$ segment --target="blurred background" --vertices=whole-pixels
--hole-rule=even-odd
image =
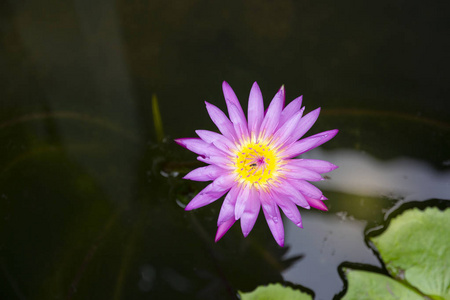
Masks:
[[[279,282],[313,293],[316,299],[331,299],[345,288],[345,280],[338,275],[341,264],[349,262],[386,271],[365,239],[371,230],[382,227],[388,215],[410,206],[446,206],[450,195],[450,116],[449,112],[450,52],[450,5],[441,1],[301,1],[287,0],[212,1],[190,0],[167,1],[8,0],[0,2],[0,299],[201,299],[238,299],[237,291],[250,291],[263,284]],[[341,132],[332,140],[304,157],[328,160],[340,166],[319,185],[328,198],[329,212],[302,211],[304,230],[285,221],[286,247],[278,248],[262,216],[249,236],[244,239],[237,223],[218,244],[213,242],[221,201],[195,211],[185,212],[182,207],[206,184],[183,181],[181,177],[191,169],[201,165],[192,153],[172,143],[174,138],[194,136],[196,129],[216,130],[204,107],[205,100],[225,109],[221,86],[224,79],[233,87],[245,110],[252,82],[260,84],[266,106],[283,83],[286,87],[287,103],[301,94],[307,112],[322,106],[321,116],[308,135],[337,127]],[[157,95],[165,139],[161,140],[156,133],[152,95]]]

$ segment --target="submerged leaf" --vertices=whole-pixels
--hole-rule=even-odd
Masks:
[[[163,127],[161,114],[159,108],[158,99],[155,93],[152,96],[152,108],[154,124],[156,134],[158,142],[162,142],[162,141],[164,137],[164,132]]]
[[[342,300],[379,300],[377,299],[391,300],[405,299],[412,300],[424,300],[425,298],[401,283],[387,276],[380,274],[366,271],[346,269],[346,275],[348,282],[348,290]]]
[[[387,230],[380,235],[371,239],[374,244],[380,253],[381,257],[384,261],[388,270],[393,277],[401,280],[405,280],[407,284],[415,287],[423,293],[436,299],[450,299],[450,235],[448,231],[450,227],[450,209],[442,211],[437,208],[428,208],[423,211],[416,209],[409,210],[392,220]]]
[[[278,283],[276,284],[270,284],[266,286],[261,286],[257,287],[254,291],[246,293],[238,292],[242,300],[313,300],[312,296],[306,293],[294,289],[290,287],[283,286]]]

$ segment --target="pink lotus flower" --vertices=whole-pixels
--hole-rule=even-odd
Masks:
[[[196,132],[200,138],[184,138],[175,140],[178,144],[199,155],[197,159],[210,165],[192,170],[183,178],[198,181],[213,181],[190,201],[184,210],[191,210],[210,204],[226,194],[218,218],[218,228],[215,240],[218,241],[239,218],[244,237],[249,234],[255,223],[261,207],[269,227],[276,241],[280,246],[284,246],[284,230],[279,208],[280,207],[286,216],[298,226],[302,228],[302,221],[297,205],[307,209],[313,207],[322,210],[328,210],[322,201],[326,199],[318,188],[308,182],[324,180],[320,174],[333,170],[338,167],[326,161],[294,158],[328,141],[338,133],[337,129],[327,131],[299,140],[314,124],[320,112],[319,108],[302,117],[304,107],[301,109],[302,97],[297,98],[284,108],[285,96],[284,86],[282,86],[271,102],[265,113],[263,99],[259,86],[255,82],[250,92],[248,107],[248,123],[245,117],[243,110],[233,90],[227,83],[223,81],[223,91],[230,119],[217,107],[207,102],[206,107],[211,118],[222,134],[205,130],[197,130]]]

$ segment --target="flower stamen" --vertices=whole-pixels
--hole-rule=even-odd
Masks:
[[[235,165],[235,171],[238,175],[239,182],[246,185],[249,184],[258,188],[266,186],[270,180],[273,180],[277,172],[272,172],[272,170],[276,171],[281,165],[277,157],[277,153],[272,149],[263,140],[259,140],[256,142],[250,142],[241,146],[236,157],[234,165]]]

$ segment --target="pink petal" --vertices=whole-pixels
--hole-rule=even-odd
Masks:
[[[285,122],[283,126],[277,130],[273,136],[273,147],[279,147],[283,145],[290,137],[297,128],[299,123],[301,119],[302,111],[297,111],[299,112],[295,113],[293,117],[291,118],[286,122]]]
[[[277,193],[285,196],[285,197],[289,199],[297,205],[298,205],[304,208],[309,209],[310,207],[303,194],[302,194],[291,184],[289,179],[284,180],[280,181],[279,185],[276,190]]]
[[[249,197],[250,191],[250,187],[247,185],[243,187],[242,186],[238,195],[235,207],[235,219],[238,220],[242,215],[245,209],[245,206],[247,201]]]
[[[230,104],[232,104],[236,106],[238,108],[240,117],[245,117],[243,110],[237,97],[235,93],[229,84],[225,81],[223,81],[222,86],[222,88],[225,100],[227,104],[227,106]]]
[[[215,106],[205,101],[206,107],[209,115],[212,120],[222,134],[226,137],[232,141],[236,139],[235,134],[234,128],[231,122],[221,110]]]
[[[197,130],[195,131],[202,140],[208,143],[211,143],[219,149],[227,153],[232,153],[235,149],[236,151],[236,146],[234,143],[224,136],[218,133],[206,130]]]
[[[222,88],[225,100],[227,104],[227,107],[230,103],[238,108],[239,115],[237,117],[241,118],[242,116],[245,121],[245,116],[243,110],[237,97],[235,93],[229,84],[225,81],[223,81],[222,86]]]
[[[232,173],[228,173],[221,176],[217,178],[217,179],[212,182],[214,192],[215,191],[220,191],[224,190],[228,191],[230,188],[236,184],[236,174]]]
[[[334,130],[330,130],[315,134],[315,135],[309,137],[307,138],[321,137],[322,139],[318,145],[316,146],[319,146],[333,138],[337,134],[339,130],[337,129],[332,129]]]
[[[215,201],[224,195],[231,187],[231,186],[235,184],[235,176],[233,173],[228,175],[224,175],[218,178],[206,187],[193,198],[188,204],[185,208],[185,210],[190,210],[198,208],[209,204]]]
[[[219,133],[207,130],[195,130],[195,131],[200,138],[207,143],[211,143],[218,138],[217,135],[219,135],[223,137],[224,136],[219,134]]]
[[[320,173],[324,173],[329,172],[339,167],[327,161],[312,159],[293,159],[288,163],[291,164],[295,165]]]
[[[213,156],[209,157],[199,156],[198,155],[197,160],[210,164],[218,166],[224,169],[231,170],[235,169],[234,168],[234,166],[229,157],[224,156],[220,155],[221,156]]]
[[[321,199],[322,195],[323,195],[320,189],[308,182],[303,180],[291,180],[290,183],[298,190],[303,194],[308,197],[316,198],[317,199]]]
[[[282,110],[284,105],[285,95],[284,86],[282,86],[271,102],[268,108],[265,116],[263,120],[259,134],[262,139],[266,139],[268,137],[272,136],[278,124]]]
[[[243,120],[242,122],[240,118],[239,119],[232,121],[234,129],[236,133],[236,135],[239,141],[246,140],[249,138],[248,128],[247,126],[247,122],[244,117],[244,122]],[[230,114],[231,115],[235,115],[238,113],[235,105],[231,104],[228,109]]]
[[[237,197],[239,193],[240,189],[237,185],[234,185],[230,190],[226,196],[222,204],[221,210],[220,210],[218,219],[218,223],[217,225],[219,226],[227,220],[231,218],[235,219],[235,208]]]
[[[252,139],[256,139],[259,133],[259,129],[264,116],[264,107],[263,98],[259,87],[257,83],[255,82],[252,87],[249,98],[248,109],[248,124],[249,132],[252,136]]]
[[[199,208],[207,205],[215,201],[225,194],[226,190],[223,191],[211,192],[208,190],[212,189],[208,186],[204,189],[191,200],[185,208],[186,212],[187,211]]]
[[[197,181],[207,181],[214,180],[218,177],[223,175],[228,172],[228,171],[215,165],[208,165],[210,166],[201,167],[193,170],[182,178]]]
[[[260,201],[264,211],[272,218],[277,216],[277,211],[276,213],[277,207],[275,200],[274,200],[272,195],[268,192],[261,190],[259,194],[260,194]]]
[[[290,146],[285,149],[282,153],[282,157],[285,159],[295,157],[312,149],[319,146],[324,143],[328,141],[336,135],[338,131],[337,129],[334,129],[317,134],[301,140],[294,143]]]
[[[278,205],[282,210],[287,217],[295,224],[299,227],[302,228],[302,221],[300,213],[297,206],[291,201],[288,199],[280,199],[279,197],[275,197],[275,200]]]
[[[309,113],[303,117],[301,119],[298,124],[297,128],[290,137],[287,141],[286,143],[290,144],[298,140],[299,139],[313,126],[317,119],[320,113],[320,108],[317,108]]]
[[[224,81],[222,85],[223,92],[225,99],[230,118],[230,119],[234,126],[238,128],[236,132],[238,136],[244,135],[248,135],[247,121],[245,115],[238,99],[235,94],[233,90],[228,83]]]
[[[216,155],[222,155],[223,153],[217,148],[212,144],[208,143],[207,143],[201,139],[197,138],[181,138],[179,139],[175,139],[175,142],[180,145],[197,154],[205,156]]]
[[[266,205],[263,205],[263,212],[265,216],[268,225],[274,238],[278,244],[279,246],[283,247],[284,245],[284,229],[283,224],[280,213],[278,207],[275,207],[275,208],[272,212],[266,211]]]
[[[284,109],[281,114],[279,123],[278,128],[279,128],[296,113],[301,109],[302,100],[302,96],[300,96],[289,103]]]
[[[295,157],[312,149],[316,147],[316,144],[320,143],[321,137],[315,137],[313,138],[307,138],[296,142],[286,148],[282,151],[281,156],[284,159],[288,159],[294,157]]]
[[[311,207],[324,211],[328,211],[328,209],[322,201],[320,200],[308,197],[306,197],[307,200]]]
[[[235,222],[235,218],[231,218],[227,220],[220,225],[218,227],[217,232],[215,238],[215,242],[218,242],[223,236],[232,226]]]
[[[283,166],[283,170],[282,171],[284,175],[288,178],[302,180],[314,181],[318,181],[323,180],[322,176],[318,173],[314,171],[301,167],[295,165],[290,163],[292,162],[288,162],[287,164]]]
[[[241,227],[244,237],[248,236],[254,225],[258,216],[260,208],[260,202],[258,193],[255,188],[251,188],[248,200],[246,202],[244,211],[240,218],[241,220]]]

